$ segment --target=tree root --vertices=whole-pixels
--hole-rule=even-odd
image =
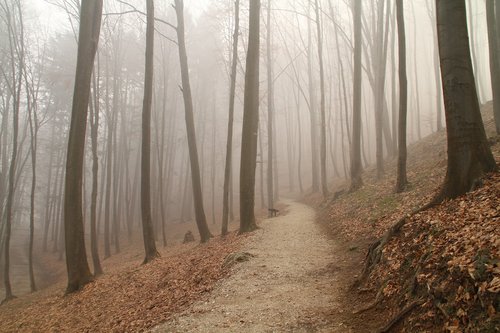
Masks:
[[[391,321],[378,331],[378,333],[383,333],[387,332],[410,312],[415,308],[418,306],[422,305],[425,301],[423,299],[419,299],[419,300],[414,301],[402,309]]]
[[[374,300],[372,302],[365,306],[357,310],[353,311],[353,314],[359,314],[367,311],[375,307],[382,301],[383,297],[383,291],[387,284],[388,278],[382,285],[379,289]]]
[[[408,219],[416,214],[435,206],[441,202],[436,200],[432,200],[431,202],[419,208],[414,210],[409,214],[405,216],[398,221],[389,228],[382,237],[377,240],[371,244],[366,255],[365,260],[365,264],[361,274],[360,278],[354,282],[353,287],[357,287],[363,282],[364,282],[369,275],[373,269],[380,261],[382,257],[382,251],[385,246],[392,238],[395,235],[399,232],[408,220]]]

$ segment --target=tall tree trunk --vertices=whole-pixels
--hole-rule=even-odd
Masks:
[[[144,264],[149,262],[159,256],[155,243],[151,207],[150,171],[151,137],[151,113],[153,86],[154,26],[154,5],[153,0],[147,0],[147,17],[146,40],[145,65],[144,95],[142,121],[142,145],[141,168],[141,211],[143,235],[145,253]]]
[[[60,214],[61,206],[64,181],[64,161],[65,155],[63,152],[59,152],[60,155],[57,159],[56,165],[57,165],[56,175],[55,178],[56,178],[54,186],[52,198],[53,202],[53,206],[52,213],[50,218],[54,221],[52,229],[51,238],[53,242],[52,252],[57,252],[58,246],[58,231],[61,223],[60,218]]]
[[[260,161],[258,161],[259,165],[260,177],[260,193],[261,201],[260,208],[262,209],[266,206],[265,199],[264,177],[263,157],[264,153],[263,151],[262,136],[263,138],[261,126],[258,126],[258,137],[259,151],[258,156],[260,157]]]
[[[90,117],[91,135],[92,157],[92,189],[91,193],[90,216],[91,251],[94,271],[94,276],[100,276],[103,272],[98,252],[98,239],[96,226],[98,183],[98,166],[99,164],[97,151],[98,149],[98,137],[99,115],[99,80],[96,76],[96,70],[94,72],[93,88],[94,98],[94,103],[90,103]],[[100,63],[98,59],[96,63]],[[100,73],[98,68],[97,73]]]
[[[254,212],[255,190],[255,175],[257,148],[257,139],[259,119],[259,80],[260,18],[260,0],[255,0],[250,2],[248,47],[245,76],[244,107],[241,152],[240,175],[240,225],[239,234],[257,229]]]
[[[211,202],[212,220],[212,224],[215,224],[215,191],[216,171],[216,165],[217,161],[216,156],[216,123],[217,125],[216,112],[217,108],[215,98],[214,101],[214,108],[212,114],[212,137],[211,166]]]
[[[417,38],[417,28],[418,30],[417,24],[413,2],[410,2],[412,9],[413,22],[414,22],[413,36],[414,48],[413,47],[414,55],[413,60],[415,87],[415,103],[416,117],[417,139],[421,141],[421,118],[420,113],[421,115],[420,104],[420,94],[419,90],[418,69],[417,61],[418,57]]]
[[[398,115],[399,109],[397,99],[397,93],[396,84],[397,86],[396,76],[397,72],[396,68],[395,53],[396,55],[395,41],[397,37],[395,35],[396,25],[394,21],[397,14],[395,13],[391,22],[391,61],[391,89],[391,125],[393,141],[392,142],[391,152],[391,156],[396,156],[398,152],[397,146],[398,144]]]
[[[362,51],[361,40],[362,39],[361,30],[362,0],[354,0],[353,16],[354,28],[354,37],[355,41],[354,50],[354,66],[353,89],[353,115],[352,136],[353,134],[351,152],[351,182],[350,191],[354,191],[362,186],[362,182],[361,173],[362,169],[361,160],[361,93],[362,95],[361,86],[361,69],[361,55]]]
[[[317,141],[318,137],[317,132],[317,125],[316,104],[315,89],[313,76],[312,55],[312,31],[310,19],[308,19],[307,22],[308,35],[307,54],[309,98],[310,123],[311,147],[312,179],[312,192],[319,192],[319,186],[317,146],[318,146]],[[308,16],[310,12],[311,1],[308,1]]]
[[[33,265],[33,254],[34,232],[35,208],[36,173],[38,136],[39,123],[36,111],[36,105],[32,105],[37,103],[34,91],[29,92],[29,86],[27,76],[25,76],[25,81],[27,90],[27,99],[28,117],[31,139],[30,143],[32,170],[32,179],[30,195],[30,210],[29,237],[28,260],[29,269],[30,287],[31,292],[36,291],[36,286]]]
[[[13,209],[16,185],[15,187],[18,150],[19,114],[22,83],[22,78],[24,67],[24,47],[18,50],[19,37],[21,46],[23,46],[23,25],[21,7],[20,2],[17,2],[13,5],[12,12],[7,3],[4,8],[7,21],[9,48],[11,65],[12,83],[12,108],[13,117],[12,122],[13,126],[12,139],[12,152],[9,169],[7,197],[5,209],[5,214],[4,249],[4,278],[5,298],[3,302],[9,301],[15,297],[12,292],[10,280],[10,247],[11,229],[13,217]],[[16,29],[20,27],[20,35],[16,37]],[[16,66],[16,57],[17,59],[17,69]]]
[[[50,144],[49,162],[48,167],[48,173],[46,193],[45,202],[44,227],[42,246],[43,252],[47,252],[48,238],[48,234],[50,225],[51,217],[51,210],[53,199],[51,200],[52,175],[54,152],[54,143],[55,121],[53,127],[52,125]]]
[[[163,81],[162,106],[162,112],[160,124],[161,135],[158,138],[158,131],[156,131],[157,139],[157,151],[158,173],[158,189],[160,217],[161,231],[163,246],[165,247],[167,243],[166,237],[165,222],[166,219],[165,208],[168,204],[165,200],[165,191],[164,176],[165,172],[164,163],[164,150],[163,148],[165,144],[165,119],[167,111],[167,97],[168,87],[167,64],[165,55],[162,56],[163,62]],[[170,153],[171,142],[169,142],[168,148]]]
[[[230,178],[232,171],[232,145],[233,133],[234,111],[235,95],[236,81],[238,57],[239,20],[239,0],[235,0],[235,17],[233,38],[230,83],[230,92],[228,124],[228,130],[226,148],[225,169],[224,174],[223,197],[222,231],[221,232],[222,236],[226,235],[228,231],[229,207],[229,194]]]
[[[326,197],[328,194],[327,175],[326,168],[326,132],[325,99],[324,65],[323,64],[323,50],[322,31],[321,27],[319,3],[318,0],[315,0],[315,12],[317,32],[318,46],[318,54],[320,74],[320,115],[321,119],[320,140],[320,164],[321,184],[321,188],[323,196]]]
[[[93,279],[87,261],[84,238],[84,228],[82,208],[82,178],[84,154],[85,134],[90,93],[90,87],[92,72],[99,36],[102,12],[102,0],[82,2],[80,17],[80,29],[79,34],[77,64],[70,131],[69,137],[66,166],[66,174],[64,204],[64,214],[66,261],[68,273],[68,284],[66,292],[70,293],[78,290]]]
[[[478,99],[475,86],[469,47],[466,16],[465,0],[436,0],[439,45],[447,130],[447,147],[448,155],[447,172],[441,192],[436,196],[435,201],[438,202],[445,198],[453,198],[470,190],[480,176],[497,168],[487,140],[480,112]]]
[[[113,114],[111,118],[113,119],[112,136],[112,152],[111,150],[113,164],[112,166],[113,172],[108,176],[112,178],[112,207],[113,211],[112,216],[112,235],[115,248],[115,253],[120,253],[119,238],[119,212],[118,207],[120,200],[120,192],[117,190],[120,182],[121,164],[119,159],[120,146],[119,148],[117,141],[118,123],[120,104],[120,84],[121,78],[120,71],[118,67],[119,57],[119,41],[118,44],[115,51],[116,55],[114,61],[115,70],[114,68],[113,87],[113,105],[112,110]],[[122,123],[123,119],[121,119]]]
[[[490,70],[493,101],[493,106],[495,125],[497,134],[500,134],[500,59],[499,46],[498,44],[500,36],[497,36],[497,24],[496,20],[500,20],[500,18],[495,18],[494,8],[500,6],[500,4],[492,0],[486,0],[486,6],[487,24],[489,48]]]
[[[400,95],[399,109],[398,144],[397,180],[395,190],[397,193],[401,192],[406,188],[407,182],[406,166],[407,156],[406,136],[407,102],[407,85],[406,62],[406,42],[404,20],[404,15],[403,0],[396,0],[396,12],[398,32],[398,39],[399,51],[398,55],[399,59],[399,73]]]
[[[268,108],[267,131],[268,136],[267,177],[267,196],[268,204],[267,202],[268,209],[274,209],[273,170],[273,119],[274,107],[273,74],[271,52],[271,0],[268,0],[267,17],[267,25],[266,48],[267,70],[267,82],[268,92],[267,90],[268,102],[267,104]],[[269,212],[269,218],[271,215],[270,210]]]
[[[197,149],[195,128],[194,123],[193,106],[189,76],[189,70],[185,42],[183,4],[183,0],[175,0],[175,9],[177,17],[177,31],[179,55],[180,60],[182,83],[182,91],[184,99],[186,125],[189,151],[191,170],[191,175],[196,221],[200,236],[200,240],[202,243],[207,241],[212,237],[207,224],[203,206],[203,200],[201,184],[199,162]]]
[[[375,89],[375,110],[376,144],[376,153],[377,177],[381,178],[384,173],[383,146],[384,107],[385,95],[385,82],[387,58],[388,25],[389,19],[386,20],[385,30],[384,27],[384,1],[380,0],[378,4],[377,29],[376,61],[376,71],[377,71],[375,79],[377,81]],[[389,4],[388,2],[387,9],[387,17],[390,15]]]
[[[295,101],[296,111],[297,120],[298,140],[298,152],[297,169],[297,173],[300,192],[302,194],[304,191],[303,187],[302,174],[302,131],[300,117],[300,96],[299,91],[294,90],[296,102]],[[299,90],[299,84],[297,81],[296,86],[297,84],[297,90]]]

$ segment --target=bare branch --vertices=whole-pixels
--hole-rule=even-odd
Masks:
[[[131,13],[133,12],[138,13],[144,16],[146,16],[146,13],[137,9],[136,7],[131,4],[126,2],[122,0],[116,0],[116,1],[125,5],[126,5],[133,9],[131,10],[123,13]],[[170,23],[162,19],[158,18],[155,17],[154,20],[165,24],[175,30],[177,29],[177,27]],[[118,14],[112,13],[110,14],[112,15],[116,15]],[[109,14],[102,14],[105,15],[111,15]]]

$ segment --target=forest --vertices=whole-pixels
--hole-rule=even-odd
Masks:
[[[4,295],[0,308],[0,332],[143,332],[497,332],[500,325],[500,173],[500,1],[489,0],[27,0],[0,0],[0,270]]]

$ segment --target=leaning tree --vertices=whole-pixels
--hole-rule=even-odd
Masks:
[[[73,97],[72,111],[67,154],[64,202],[64,225],[67,269],[68,277],[67,294],[76,291],[92,280],[92,275],[89,268],[85,249],[82,199],[82,182],[84,159],[85,133],[86,129],[88,107],[90,95],[90,86],[95,56],[98,44],[102,13],[103,0],[82,1],[80,16],[80,26],[78,42],[77,64]]]

